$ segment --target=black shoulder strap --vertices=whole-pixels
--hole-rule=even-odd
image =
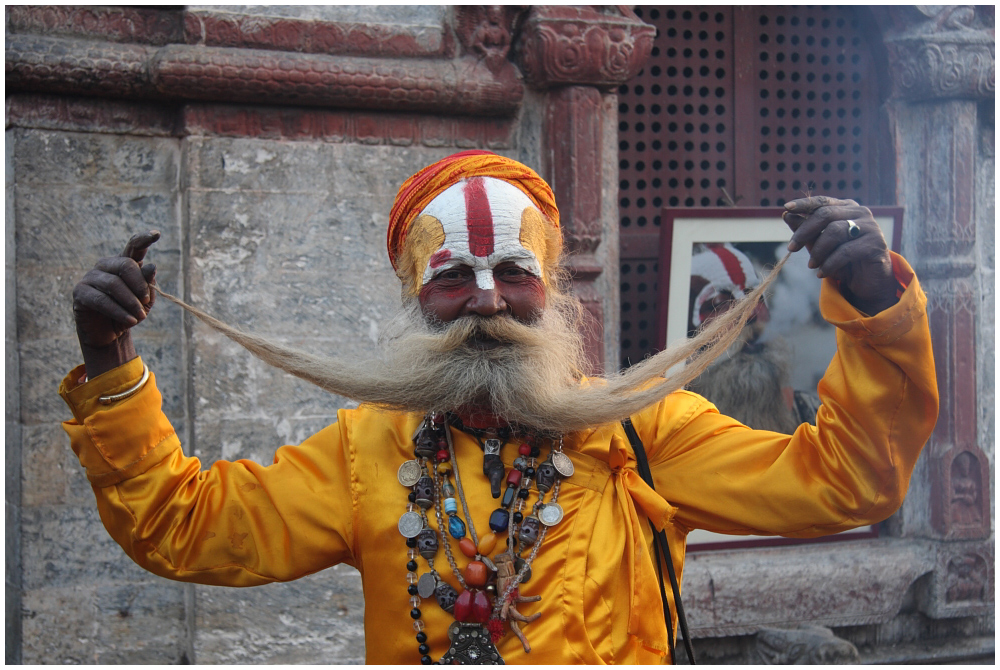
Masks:
[[[683,606],[681,600],[679,586],[667,537],[664,531],[658,531],[650,519],[650,525],[656,539],[654,543],[654,553],[658,571],[660,590],[672,659],[676,663],[672,620],[663,582],[660,554],[664,555],[671,586],[675,605],[677,609],[678,620],[686,651],[691,664],[696,664]],[[639,474],[651,489],[655,488],[644,447],[630,419],[626,418],[621,423],[636,455]]]

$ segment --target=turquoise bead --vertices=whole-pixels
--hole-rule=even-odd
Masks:
[[[453,498],[447,498],[444,502],[445,512],[450,515],[451,514],[457,513],[457,501]]]
[[[451,536],[457,540],[464,538],[466,534],[466,528],[464,523],[461,519],[454,515],[450,515],[448,525],[448,529]]]

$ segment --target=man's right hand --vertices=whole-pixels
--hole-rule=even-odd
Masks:
[[[148,248],[161,237],[157,230],[133,235],[119,256],[100,259],[75,287],[73,294],[73,307],[78,336],[88,376],[92,378],[132,360],[137,356],[132,342],[130,329],[145,319],[155,300],[155,293],[149,286],[155,283],[155,264],[142,264]]]

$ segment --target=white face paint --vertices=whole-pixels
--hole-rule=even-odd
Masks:
[[[446,237],[441,248],[431,256],[423,276],[423,284],[427,283],[439,272],[464,265],[473,269],[478,287],[486,291],[494,288],[493,270],[501,263],[510,262],[539,278],[542,274],[539,260],[533,252],[522,245],[520,238],[523,212],[527,208],[534,208],[532,201],[521,190],[505,181],[489,177],[477,177],[461,181],[445,190],[430,202],[420,214],[434,217],[441,223]]]

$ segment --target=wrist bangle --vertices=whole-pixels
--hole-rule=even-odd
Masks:
[[[121,393],[105,396],[100,396],[98,399],[101,404],[109,404],[126,399],[137,393],[145,384],[148,381],[150,374],[147,366],[143,362],[143,375],[137,384],[131,388]]]

